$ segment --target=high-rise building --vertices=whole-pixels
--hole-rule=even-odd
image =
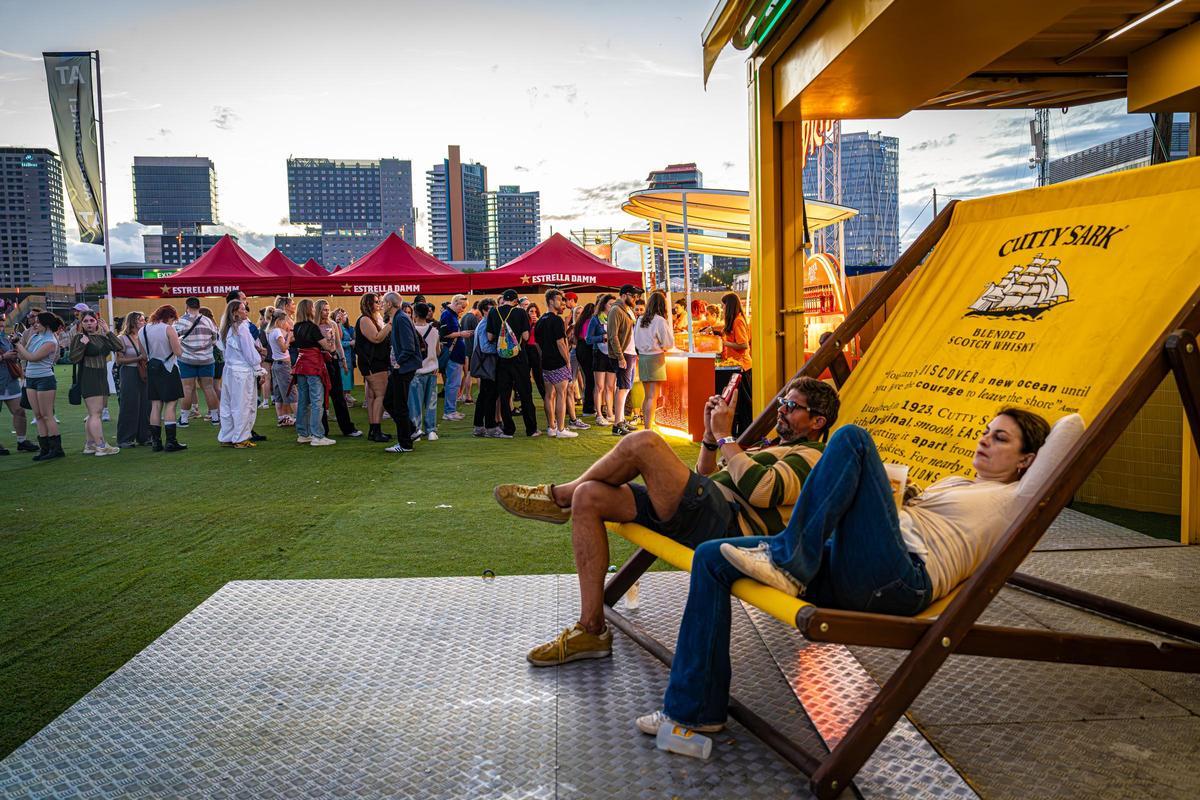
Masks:
[[[319,233],[306,235],[275,235],[274,240],[274,246],[290,259],[299,264],[303,264],[312,259],[324,265],[323,242]]]
[[[217,182],[214,163],[206,157],[157,157],[135,156],[133,168],[134,218],[143,225],[162,226],[164,235],[181,230],[197,230],[200,226],[218,224]]]
[[[841,133],[840,148],[823,148],[806,164],[803,175],[803,191],[806,198],[816,197],[818,193],[817,157],[832,158],[840,151],[841,203],[858,211],[857,215],[844,224],[845,267],[849,270],[859,267],[892,265],[899,256],[898,138],[885,136],[880,133]]]
[[[435,165],[426,173],[427,193],[429,205],[430,239],[432,254],[443,261],[488,261],[487,202],[487,171],[484,165],[476,163],[461,163],[459,145],[449,145],[447,158],[440,164]]]
[[[501,185],[497,192],[486,192],[488,245],[487,254],[487,266],[493,269],[504,265],[536,246],[540,240],[540,195],[538,191],[521,192],[518,185]]]
[[[133,168],[134,210],[136,220],[143,225],[161,226],[162,233],[143,234],[144,259],[149,263],[183,265],[195,260],[212,248],[221,236],[203,233],[203,226],[219,224],[216,174],[213,162],[205,157],[175,157],[135,156]]]
[[[223,234],[214,234],[192,233],[179,230],[175,233],[153,234],[143,234],[144,259],[148,263],[170,265],[180,265],[189,264],[212,249],[223,238]]]
[[[712,270],[726,272],[736,275],[748,272],[750,268],[750,259],[745,257],[727,256],[714,256],[712,258]],[[729,232],[724,235],[731,239],[749,240],[749,234],[745,234],[733,232]]]
[[[373,160],[339,160],[312,158],[289,158],[287,164],[289,215],[292,224],[319,226],[324,234],[339,231],[381,231],[380,241],[394,231],[411,244],[415,235],[415,210],[413,204],[411,162],[392,158]]]
[[[703,187],[703,175],[695,163],[669,164],[665,169],[653,171],[647,176],[648,190],[677,190]],[[680,251],[669,251],[669,261],[672,280],[682,280],[683,272],[684,254]],[[689,254],[689,267],[690,279],[693,285],[698,284],[703,268],[703,258],[698,254]],[[653,256],[657,278],[660,283],[665,279],[662,261],[661,250],[655,247]],[[667,233],[682,233],[683,227],[674,225],[667,225]],[[699,229],[689,228],[689,233],[700,233]]]
[[[1154,132],[1153,128],[1147,128],[1065,156],[1051,160],[1048,167],[1050,183],[1058,183],[1079,178],[1132,169],[1150,164]],[[1185,121],[1173,123],[1169,151],[1169,159],[1174,160],[1187,157],[1189,124]]]
[[[415,243],[416,210],[413,204],[411,161],[392,158],[372,160],[339,160],[316,158],[289,158],[287,164],[290,223],[311,227],[309,236],[277,237],[277,246],[291,258],[301,263],[311,256],[328,269],[349,264],[369,251],[394,232],[410,244]],[[306,255],[299,261],[297,255]]]
[[[56,153],[44,148],[0,147],[0,284],[12,287],[51,284],[55,267],[66,267],[67,261],[63,197],[62,165]]]

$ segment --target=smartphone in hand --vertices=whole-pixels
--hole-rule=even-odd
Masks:
[[[737,393],[743,374],[739,372],[733,375],[726,387],[722,392],[721,397],[723,401],[726,405],[730,405]]]

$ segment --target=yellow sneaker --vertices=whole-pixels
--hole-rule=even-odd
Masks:
[[[598,635],[591,634],[575,622],[553,640],[535,648],[528,653],[527,659],[533,666],[555,666],[578,660],[603,658],[611,656],[612,648],[612,636],[611,629],[607,627]]]
[[[561,508],[555,502],[551,493],[552,483],[533,486],[514,484],[500,484],[495,487],[493,493],[495,499],[504,509],[515,516],[542,521],[554,524],[564,524],[570,519],[571,513],[570,508]]]

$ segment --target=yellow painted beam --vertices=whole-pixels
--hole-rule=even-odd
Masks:
[[[774,120],[772,101],[772,71],[759,68],[760,64],[752,61],[749,66],[750,188],[751,240],[751,326],[753,366],[751,387],[756,416],[779,389],[783,374],[780,332],[779,297],[781,289],[781,262],[779,246],[779,224],[780,214],[779,127]]]
[[[1193,24],[1131,54],[1128,60],[1128,113],[1150,112],[1192,111],[1200,107],[1200,23]]]
[[[776,61],[774,95],[777,120],[799,121],[801,101],[808,119],[896,118],[920,106],[986,66],[1085,4],[1087,0],[1007,0],[1003,2],[964,2],[960,0],[831,0]]]
[[[1200,544],[1200,461],[1185,413],[1183,424],[1182,449],[1181,523],[1180,540],[1185,544]],[[1188,146],[1188,157],[1200,157],[1200,113],[1192,112],[1190,116],[1190,126]]]

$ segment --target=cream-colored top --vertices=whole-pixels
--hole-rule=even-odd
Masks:
[[[1007,530],[1025,503],[1042,492],[1050,476],[1083,433],[1083,419],[1077,414],[1071,414],[1058,421],[1029,469],[1019,481],[1004,483],[955,477],[946,478],[930,486],[899,513],[900,532],[909,550],[923,558],[932,583],[933,599],[941,598],[973,573]]]

